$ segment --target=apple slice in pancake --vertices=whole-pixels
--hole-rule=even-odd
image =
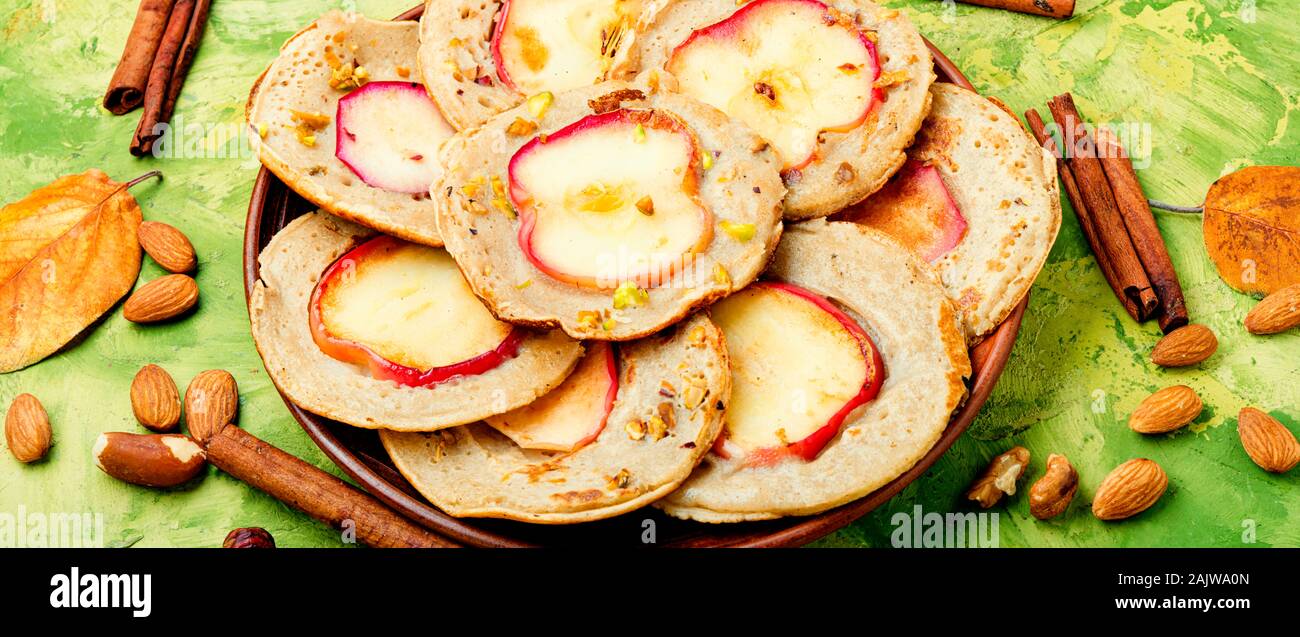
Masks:
[[[643,287],[654,287],[690,263],[694,255],[706,249],[712,239],[712,213],[700,202],[698,189],[700,153],[694,136],[680,120],[656,110],[619,109],[585,117],[545,137],[538,137],[522,146],[509,161],[509,198],[520,216],[518,244],[532,265],[553,278],[580,287],[606,289],[631,280]]]
[[[789,283],[758,282],[716,304],[710,313],[725,335],[733,377],[732,401],[725,416],[724,432],[713,450],[724,458],[742,457],[747,466],[767,466],[789,456],[812,461],[835,435],[848,414],[877,396],[885,373],[880,356],[868,335],[853,319],[821,296]]]
[[[547,91],[560,91],[592,84],[603,79],[610,69],[621,41],[634,25],[641,6],[640,0],[506,0],[501,8],[491,40],[491,48],[499,79],[507,87],[526,95]]]
[[[455,378],[485,373],[514,356],[526,333],[494,318],[471,291],[447,252],[381,235],[351,250],[325,271],[311,296],[309,311],[311,335],[322,352],[338,360],[366,366],[374,378],[414,387],[432,386]]]
[[[613,346],[606,342],[592,342],[582,360],[560,386],[525,407],[485,419],[486,423],[511,439],[522,448],[549,451],[571,452],[595,440],[605,426],[618,393],[618,368]]]
[[[849,130],[862,123],[883,94],[874,84],[881,71],[873,39],[856,27],[851,18],[816,0],[757,0],[742,7],[725,20],[697,30],[672,51],[665,68],[677,78],[680,91],[713,106],[747,124],[774,145],[783,162],[783,171],[801,168],[814,159],[820,132]]]
[[[868,198],[838,214],[835,219],[863,224],[885,232],[913,250],[926,261],[933,262],[954,249],[964,238],[968,224],[937,168],[915,160],[909,160],[884,188]]]
[[[377,81],[368,83],[339,99],[337,108],[336,157],[368,185],[387,191],[401,193],[426,193],[439,171],[436,155],[441,142],[455,133],[421,85],[409,82]]]

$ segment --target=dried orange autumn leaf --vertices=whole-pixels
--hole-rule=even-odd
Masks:
[[[33,364],[60,349],[115,304],[133,286],[140,268],[141,250],[136,237],[142,210],[123,184],[111,180],[102,171],[92,170],[82,174],[65,176],[0,209],[0,374]]]
[[[1207,250],[1225,283],[1242,292],[1267,294],[1300,281],[1300,167],[1254,166],[1224,176],[1212,185],[1207,195],[1204,209],[1203,232]]]

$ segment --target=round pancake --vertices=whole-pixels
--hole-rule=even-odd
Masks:
[[[420,43],[418,55],[421,75],[432,97],[455,128],[461,130],[480,125],[495,115],[520,105],[528,97],[501,83],[491,45],[492,35],[505,2],[501,0],[426,0],[424,13],[420,21]],[[611,64],[603,80],[625,80],[631,78],[636,68],[635,41],[640,28],[660,2],[644,2],[646,10],[633,29],[625,33],[611,58]]]
[[[253,338],[270,377],[280,391],[296,405],[314,413],[361,428],[383,428],[404,431],[431,431],[474,421],[521,406],[560,384],[582,356],[583,347],[557,331],[529,334],[519,346],[517,355],[483,374],[461,377],[428,387],[411,387],[374,379],[364,367],[343,362],[324,354],[313,340],[308,321],[309,301],[323,270],[374,232],[321,212],[300,216],[278,232],[259,257],[260,277],[250,296],[249,307]]]
[[[635,307],[613,310],[613,290],[578,287],[551,277],[531,263],[518,244],[519,217],[475,202],[465,192],[465,184],[490,177],[508,181],[507,166],[516,151],[534,138],[533,132],[519,137],[508,132],[515,119],[531,117],[524,106],[504,112],[478,128],[460,133],[444,145],[441,158],[447,170],[432,191],[441,235],[473,289],[500,320],[537,327],[558,327],[576,339],[628,340],[648,335],[678,321],[692,311],[747,285],[764,268],[781,235],[781,203],[784,193],[773,152],[765,142],[718,111],[681,95],[635,88],[623,82],[609,82],[560,94],[538,123],[537,135],[549,134],[613,104],[635,110],[653,109],[677,118],[695,135],[701,148],[719,152],[711,167],[701,173],[699,201],[713,212],[714,220],[753,225],[753,237],[742,241],[717,228],[706,250],[696,255],[693,265],[647,291],[648,301]],[[581,320],[589,311],[610,319],[608,325]]]
[[[953,306],[932,271],[888,236],[856,224],[817,220],[790,226],[764,278],[788,282],[822,295],[836,303],[867,332],[884,360],[885,378],[876,398],[848,415],[836,437],[811,462],[789,457],[770,466],[746,466],[742,458],[724,459],[711,452],[678,490],[656,504],[672,516],[712,523],[757,520],[817,513],[859,498],[884,485],[911,467],[935,444],[953,412],[965,398],[971,367]]]
[[[381,440],[400,472],[431,502],[453,516],[504,518],[544,524],[567,524],[602,519],[639,508],[674,490],[690,473],[718,435],[730,387],[727,357],[720,330],[701,314],[664,334],[618,346],[620,364],[618,397],[605,427],[594,441],[568,454],[523,449],[484,423],[426,434],[380,432]],[[646,434],[634,440],[626,424],[662,415],[667,410],[673,420],[664,438]],[[665,383],[677,390],[674,396],[665,396]]]
[[[1022,128],[1015,116],[993,101],[952,84],[936,83],[932,88],[933,108],[908,155],[911,159],[935,167],[968,224],[965,235],[957,245],[932,263],[958,308],[968,343],[974,344],[1003,321],[1027,293],[1046,260],[1061,225],[1060,197],[1054,158]],[[892,223],[904,222],[915,210],[903,206],[879,205],[871,198],[837,215],[837,219],[870,223],[875,219],[892,216]]]
[[[379,21],[348,13],[330,12],[285,42],[278,57],[254,84],[245,109],[251,139],[260,161],[293,190],[327,212],[416,243],[440,247],[431,204],[423,193],[412,194],[387,191],[368,185],[335,156],[337,128],[335,120],[339,99],[348,93],[330,86],[335,66],[359,62],[369,74],[370,81],[418,81],[415,56],[418,26],[414,21]],[[299,142],[292,111],[325,114],[330,121],[314,132],[314,146]]]
[[[905,152],[930,108],[928,89],[935,79],[930,51],[908,18],[897,10],[883,8],[867,0],[825,0],[824,4],[854,18],[859,28],[875,34],[885,101],[876,105],[863,123],[845,132],[822,132],[814,161],[801,169],[788,171],[783,175],[787,189],[785,219],[800,220],[827,216],[877,191],[906,160]],[[674,49],[698,29],[726,19],[744,5],[733,0],[692,0],[673,2],[658,12],[638,41],[640,64],[643,69],[663,69]]]

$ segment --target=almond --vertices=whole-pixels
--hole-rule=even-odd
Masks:
[[[100,434],[92,451],[97,466],[110,476],[132,484],[151,487],[172,487],[191,480],[199,474],[206,464],[206,456],[201,447],[191,438],[177,434],[137,434],[122,432],[109,432]]]
[[[233,376],[224,370],[209,370],[200,373],[190,382],[185,395],[186,418],[189,434],[204,445],[223,428],[236,419],[238,408],[238,391],[237,384]]]
[[[195,280],[184,274],[171,274],[151,281],[140,287],[128,298],[123,307],[123,315],[127,320],[137,323],[152,323],[173,318],[189,310],[198,302],[198,288]]]
[[[1218,346],[1217,338],[1208,327],[1198,324],[1189,324],[1166,335],[1157,343],[1151,354],[1152,363],[1165,367],[1177,367],[1194,365],[1207,359],[1215,352]]]
[[[37,398],[30,394],[23,393],[15,398],[6,414],[5,425],[5,438],[10,451],[18,461],[26,463],[33,462],[44,457],[50,447],[52,435],[47,413]]]
[[[1300,282],[1280,289],[1270,294],[1257,304],[1245,317],[1244,326],[1250,333],[1259,335],[1274,334],[1289,330],[1300,324]]]
[[[139,242],[147,254],[166,270],[173,273],[190,273],[196,266],[196,255],[192,244],[182,232],[169,224],[153,221],[145,221],[140,224],[137,235]]]
[[[1167,475],[1157,463],[1148,459],[1140,458],[1130,460],[1120,465],[1106,476],[1098,488],[1092,504],[1092,510],[1095,516],[1102,520],[1117,520],[1127,518],[1142,512],[1154,504],[1164,493],[1168,484]]]
[[[1133,431],[1144,434],[1157,434],[1170,432],[1189,424],[1201,413],[1204,404],[1192,388],[1182,385],[1176,385],[1159,390],[1143,400],[1130,416],[1129,425]]]
[[[133,412],[138,422],[146,428],[156,432],[166,432],[174,430],[179,422],[181,411],[180,399],[177,387],[169,374],[157,365],[149,364],[140,369],[133,381],[130,390],[130,396]]]
[[[1264,470],[1275,473],[1285,473],[1300,463],[1300,441],[1280,422],[1260,410],[1247,406],[1239,412],[1239,435],[1243,447],[1252,460]]]

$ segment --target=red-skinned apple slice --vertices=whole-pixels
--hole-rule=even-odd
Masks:
[[[621,109],[586,117],[545,137],[531,140],[516,152],[509,164],[509,196],[519,215],[518,244],[532,265],[553,278],[580,287],[607,289],[630,280],[645,288],[659,286],[692,262],[693,256],[706,249],[712,239],[713,215],[698,199],[700,153],[693,133],[678,119],[659,111]]]
[[[769,141],[782,158],[784,171],[801,168],[815,159],[819,134],[828,131],[847,131],[861,124],[884,95],[874,84],[881,70],[873,38],[856,27],[851,18],[816,0],[754,0],[718,23],[696,30],[672,52],[665,68],[677,78],[680,91],[715,107],[744,122]]]
[[[589,85],[603,79],[609,69],[624,33],[631,27],[640,5],[640,0],[506,0],[501,9],[492,35],[491,48],[499,79],[503,85],[524,95],[545,91],[560,91]]]
[[[406,82],[375,81],[368,83],[339,99],[336,116],[336,157],[366,184],[387,191],[403,193],[426,193],[439,171],[436,156],[440,143],[455,132],[442,115],[421,84]]]
[[[767,466],[788,458],[813,461],[836,434],[847,415],[876,397],[884,380],[884,366],[877,348],[859,324],[828,300],[803,288],[781,282],[758,282],[712,306],[711,315],[726,337],[733,378],[732,398],[727,410],[724,432],[713,449],[722,458],[740,457],[746,466]]]
[[[938,169],[910,159],[894,178],[878,192],[840,214],[839,219],[870,226],[890,235],[912,249],[926,261],[933,262],[956,247],[964,237],[968,226],[967,221],[946,186]]]
[[[526,332],[495,319],[470,290],[447,252],[381,235],[354,248],[325,270],[309,301],[309,323],[313,339],[324,354],[341,361],[366,366],[374,378],[413,387],[431,386],[459,377],[486,373],[514,356]]]
[[[618,393],[618,368],[613,345],[606,342],[591,342],[585,356],[562,384],[530,404],[507,413],[487,418],[485,422],[515,442],[520,448],[564,452],[572,452],[595,440],[604,428]]]

